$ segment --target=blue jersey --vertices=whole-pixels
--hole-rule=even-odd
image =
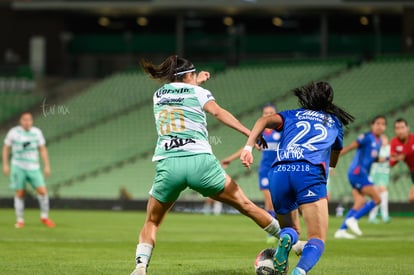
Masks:
[[[343,146],[343,130],[342,125],[336,116],[320,111],[316,111],[299,108],[301,109],[283,111],[279,113],[283,120],[283,124],[279,130],[283,130],[280,142],[276,154],[274,165],[283,162],[306,161],[315,165],[321,165],[325,168],[326,176],[327,176],[330,159],[331,149],[337,150],[341,150]]]
[[[355,175],[362,173],[368,175],[372,164],[376,159],[378,157],[382,142],[380,138],[375,137],[375,135],[371,132],[367,132],[369,133],[361,134],[356,140],[359,145],[350,167],[348,173]]]
[[[276,154],[277,146],[281,137],[281,133],[275,130],[267,130],[265,129],[262,134],[263,138],[267,142],[268,148],[264,149],[262,149],[262,153],[261,160],[259,168],[259,173],[264,172],[268,172],[272,165],[276,157]]]

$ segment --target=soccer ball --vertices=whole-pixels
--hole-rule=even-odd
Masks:
[[[260,251],[255,260],[254,267],[257,275],[273,275],[277,274],[275,272],[273,260],[274,254],[276,253],[276,249],[271,248],[267,248]]]

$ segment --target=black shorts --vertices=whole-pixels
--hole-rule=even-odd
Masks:
[[[414,171],[411,171],[410,173],[411,175],[412,182],[414,185]]]

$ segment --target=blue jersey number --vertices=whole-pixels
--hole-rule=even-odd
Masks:
[[[314,130],[320,132],[320,133],[306,141],[305,143],[301,144],[297,144],[297,142],[307,135],[312,129],[312,128],[311,124],[307,121],[301,121],[296,123],[297,128],[302,128],[297,135],[293,138],[292,139],[287,146],[287,148],[293,148],[298,147],[300,146],[306,148],[311,151],[315,151],[318,149],[312,144],[322,141],[326,139],[328,135],[327,129],[321,124],[317,123],[313,125]]]

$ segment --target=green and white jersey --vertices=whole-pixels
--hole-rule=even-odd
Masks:
[[[155,161],[170,157],[185,156],[203,153],[212,154],[212,150],[208,141],[208,137],[206,115],[203,108],[206,103],[211,100],[215,100],[210,91],[198,86],[179,82],[174,82],[164,85],[155,92],[153,98],[154,105],[153,106],[155,121],[158,137],[155,153],[152,160]]]
[[[39,162],[39,158],[38,147],[45,145],[45,140],[43,135],[40,129],[33,127],[28,131],[24,130],[21,126],[17,126],[9,130],[4,141],[4,144],[11,147],[12,156],[11,163],[23,169],[30,170],[36,170],[40,168]]]
[[[377,185],[388,185],[389,181],[390,167],[388,160],[384,162],[374,162],[371,167],[370,176],[372,181]],[[385,145],[380,148],[379,157],[381,158],[385,158],[389,159],[390,155],[390,145]]]

